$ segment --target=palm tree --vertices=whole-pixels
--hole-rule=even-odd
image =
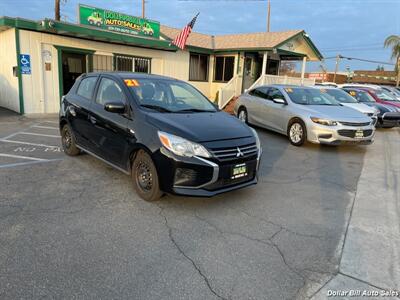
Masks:
[[[396,86],[399,87],[400,77],[400,35],[392,35],[388,37],[387,37],[384,43],[384,47],[387,48],[391,47],[392,51],[391,58],[396,60],[396,64],[395,71],[397,71],[397,75]]]

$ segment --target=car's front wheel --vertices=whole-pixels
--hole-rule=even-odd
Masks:
[[[139,150],[136,154],[132,164],[132,177],[134,188],[138,195],[143,199],[147,201],[156,201],[160,199],[162,195],[162,192],[159,187],[159,181],[157,171],[155,166],[150,156],[147,152],[143,150]]]
[[[297,119],[294,119],[289,125],[287,134],[290,141],[292,145],[296,146],[300,146],[304,144],[305,143],[307,134],[306,133],[306,128],[304,124],[301,120]]]
[[[61,133],[61,139],[63,151],[68,155],[71,156],[75,156],[79,154],[80,150],[77,148],[75,138],[71,129],[69,125],[65,124],[62,128]]]

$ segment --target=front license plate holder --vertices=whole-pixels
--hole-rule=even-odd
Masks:
[[[363,130],[357,130],[355,133],[355,138],[363,138],[364,137],[364,133]]]
[[[244,163],[241,164],[233,165],[231,171],[231,179],[236,179],[244,177],[248,175],[247,165]]]

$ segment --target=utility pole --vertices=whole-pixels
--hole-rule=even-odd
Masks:
[[[270,0],[268,0],[268,4],[267,19],[267,32],[270,32],[270,23],[271,7]]]
[[[338,54],[336,57],[336,62],[334,75],[333,82],[337,83],[336,82],[336,78],[339,67],[340,60],[342,57],[342,56]]]
[[[144,20],[145,16],[145,0],[142,0],[142,17]]]
[[[60,21],[60,0],[55,0],[55,20]]]

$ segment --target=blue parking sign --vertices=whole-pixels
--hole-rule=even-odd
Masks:
[[[31,74],[31,70],[30,55],[28,54],[20,54],[19,58],[20,62],[21,70],[21,74],[26,74],[30,75]]]

